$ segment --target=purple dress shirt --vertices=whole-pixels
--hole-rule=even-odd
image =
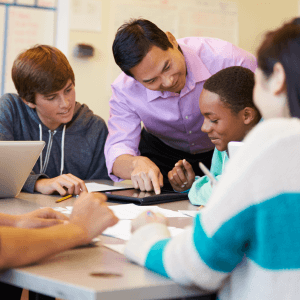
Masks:
[[[112,96],[109,103],[110,107],[110,117],[108,123],[109,134],[105,146],[105,154],[108,172],[113,181],[119,181],[119,178],[111,174],[114,161],[119,156],[125,154],[136,156],[140,155],[138,148],[140,140],[141,126],[142,121],[146,130],[157,137],[163,142],[173,148],[193,154],[211,151],[214,147],[206,133],[200,131],[204,118],[201,114],[199,107],[199,99],[205,80],[222,69],[232,66],[241,66],[249,68],[254,72],[257,66],[256,60],[254,56],[230,43],[219,39],[198,37],[189,37],[177,40],[184,54],[187,70],[186,83],[180,94],[169,92],[152,91],[146,88],[133,78],[122,73],[117,78],[112,85]]]

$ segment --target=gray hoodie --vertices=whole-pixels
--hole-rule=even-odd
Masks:
[[[46,144],[41,155],[24,185],[23,190],[24,191],[33,193],[36,180],[40,178],[52,178],[64,174],[70,173],[79,178],[84,180],[91,179],[109,179],[106,166],[104,154],[104,145],[108,132],[107,127],[103,119],[95,114],[84,104],[76,102],[73,119],[68,123],[60,125],[55,131],[49,130],[40,120],[35,110],[28,107],[17,94],[5,94],[0,99],[0,140],[44,140]]]

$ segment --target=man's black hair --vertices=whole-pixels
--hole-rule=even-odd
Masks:
[[[134,76],[130,73],[130,69],[134,67],[140,63],[150,50],[151,50],[152,46],[156,46],[165,51],[173,47],[166,34],[153,23],[148,20],[143,19],[132,19],[128,22],[124,23],[118,30],[115,37],[112,48],[114,57],[116,63],[121,69],[124,73],[132,77]]]

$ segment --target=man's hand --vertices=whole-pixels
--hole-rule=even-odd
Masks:
[[[136,156],[133,164],[134,168],[131,174],[131,178],[134,188],[139,189],[142,191],[150,191],[154,190],[156,194],[160,194],[163,183],[163,176],[159,169],[149,158],[141,156]]]
[[[65,223],[69,220],[65,215],[50,208],[43,208],[26,214],[20,215],[15,216],[15,227],[26,228],[39,228],[48,227]]]
[[[104,194],[98,193],[92,193],[82,192],[77,200],[75,201],[70,219],[70,223],[74,224],[82,228],[86,233],[87,238],[86,241],[88,243],[95,237],[99,235],[107,228],[114,225],[118,222],[118,218],[114,214],[109,208],[106,203],[107,198]]]
[[[159,223],[163,224],[168,225],[168,220],[166,217],[159,213],[154,213],[151,211],[146,211],[148,212],[144,212],[137,217],[136,219],[132,220],[131,227],[131,232],[134,233],[137,229],[150,223]]]
[[[72,195],[78,195],[83,191],[87,191],[84,181],[75,176],[71,174],[65,174],[49,179],[40,179],[36,181],[35,187],[35,191],[39,192],[43,194],[51,194],[56,191],[62,196],[69,194]]]
[[[169,181],[172,186],[174,190],[181,192],[190,189],[192,185],[195,180],[195,173],[192,168],[191,164],[184,159],[177,162],[174,167],[170,172],[169,170],[168,177]]]

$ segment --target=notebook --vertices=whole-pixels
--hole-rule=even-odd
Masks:
[[[41,152],[44,147],[45,143],[44,141],[0,141],[0,198],[11,197],[17,196],[20,192],[26,180],[34,166]]]
[[[172,202],[182,200],[188,200],[188,193],[181,193],[168,190],[163,190],[162,188],[161,194],[156,195],[154,191],[150,192],[143,192],[139,190],[135,189],[128,190],[120,190],[108,192],[105,192],[109,201],[121,203],[134,203],[140,205],[148,205],[161,203]]]
[[[231,158],[235,155],[239,148],[243,146],[243,144],[245,143],[236,141],[232,141],[228,143],[228,150],[229,158]]]

